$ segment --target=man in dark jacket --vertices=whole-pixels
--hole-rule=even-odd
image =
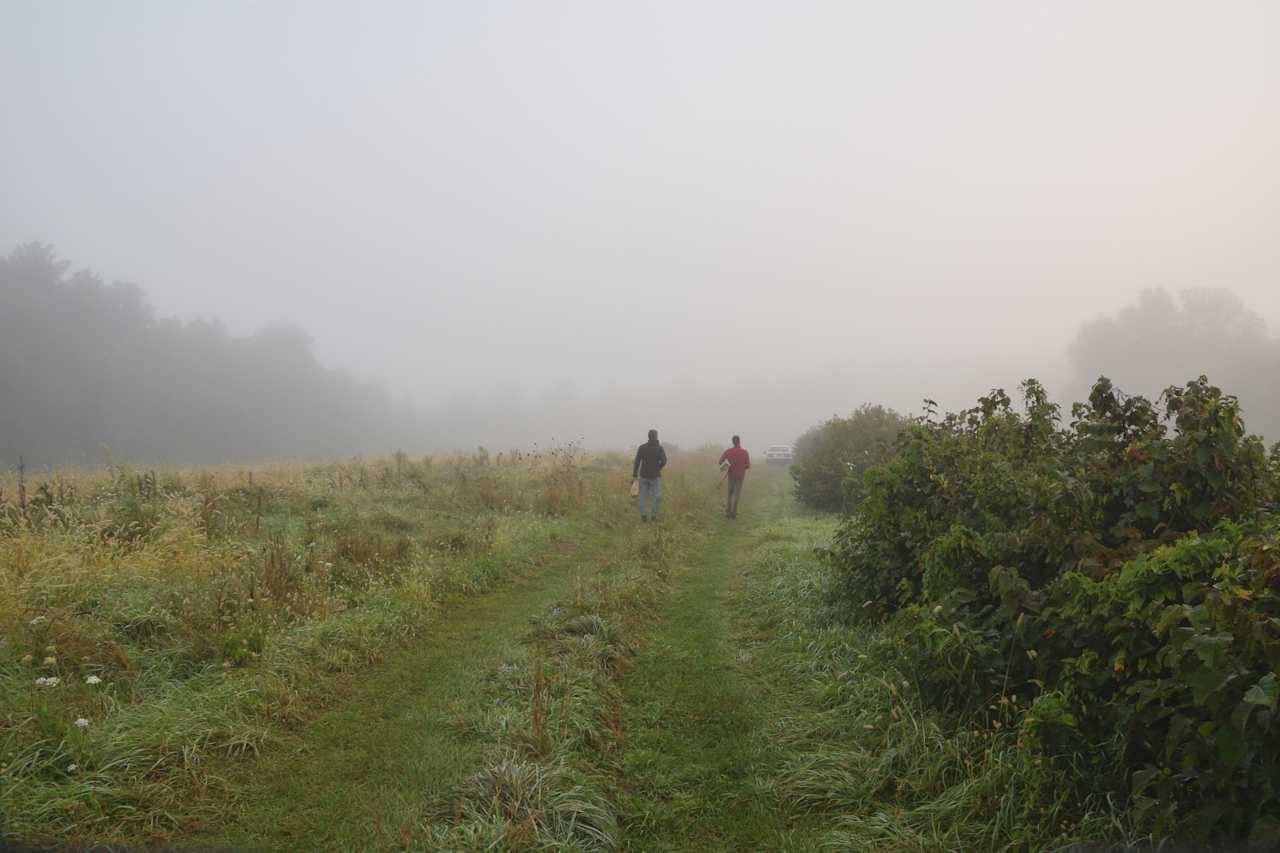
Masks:
[[[641,522],[656,521],[658,517],[659,505],[661,497],[661,472],[667,463],[666,452],[658,441],[657,432],[654,428],[648,431],[648,441],[637,449],[633,465],[633,479],[638,479]],[[651,511],[648,505],[651,499]]]

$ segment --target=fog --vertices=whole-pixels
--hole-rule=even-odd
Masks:
[[[1280,160],[1280,7],[1269,3],[598,3],[92,3],[47,1],[0,8],[0,254],[37,240],[80,269],[136,285],[143,326],[167,328],[165,379],[103,344],[141,334],[71,316],[104,316],[94,300],[58,299],[17,320],[19,275],[6,266],[0,464],[22,454],[49,464],[98,458],[103,444],[139,460],[204,461],[580,442],[595,448],[636,444],[651,426],[682,447],[742,434],[748,447],[791,440],[812,423],[870,400],[913,413],[927,396],[950,408],[1034,374],[1066,400],[1101,372],[1144,394],[1203,372],[1244,400],[1252,427],[1280,434],[1273,382],[1280,322]],[[241,354],[271,328],[296,360]],[[145,418],[105,389],[131,386],[151,392]],[[324,397],[304,413],[279,395],[288,386]],[[1206,319],[1206,306],[1227,306],[1244,326]],[[197,330],[217,327],[223,343],[196,349]],[[98,409],[70,404],[96,394]]]

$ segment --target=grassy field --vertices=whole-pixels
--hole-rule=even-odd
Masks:
[[[607,539],[633,521],[626,491],[628,460],[562,449],[539,455],[366,462],[237,470],[151,472],[118,470],[0,481],[0,820],[7,832],[29,838],[138,840],[170,838],[209,820],[210,805],[226,798],[226,764],[270,751],[274,740],[306,724],[395,648],[430,643],[431,633],[463,602],[525,574],[584,542]],[[672,486],[682,477],[677,459]]]
[[[815,850],[1053,850],[1078,841],[1137,842],[1120,814],[1055,812],[1051,774],[1024,761],[1007,733],[928,713],[913,697],[913,675],[876,631],[839,624],[828,609],[829,570],[814,554],[834,529],[834,518],[798,511],[782,470],[753,470],[738,520],[722,519],[714,455],[676,456],[667,479],[663,524],[640,526],[626,491],[627,460],[561,451],[541,457],[377,462],[235,471],[77,475],[32,488],[20,513],[9,481],[0,552],[0,811],[10,836],[29,840],[222,846],[258,850]]]

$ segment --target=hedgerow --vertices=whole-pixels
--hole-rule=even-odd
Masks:
[[[1021,411],[999,390],[960,413],[917,421],[904,432],[891,460],[865,473],[865,498],[843,521],[827,555],[839,575],[839,600],[857,619],[886,622],[927,703],[966,718],[1013,714],[1011,738],[1060,767],[1065,787],[1083,797],[1105,791],[1126,803],[1138,824],[1157,838],[1267,840],[1280,835],[1280,522],[1272,514],[1277,493],[1277,457],[1246,431],[1238,401],[1201,377],[1151,400],[1123,395],[1103,377],[1065,425],[1042,386],[1026,381]]]
[[[827,421],[808,430],[796,441],[794,461],[789,470],[795,485],[795,495],[800,502],[815,509],[837,511],[855,506],[863,496],[863,474],[871,466],[886,461],[890,456],[897,437],[909,421],[894,410],[867,403],[845,418],[834,416]]]

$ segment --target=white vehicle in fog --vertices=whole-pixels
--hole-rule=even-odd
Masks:
[[[793,459],[793,448],[788,445],[770,445],[765,452],[765,458],[767,463],[789,464]]]

